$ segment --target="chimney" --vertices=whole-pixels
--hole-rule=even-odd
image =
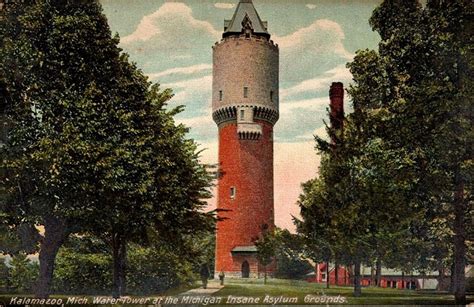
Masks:
[[[333,82],[330,88],[329,94],[330,100],[330,121],[331,127],[338,131],[342,131],[343,127],[344,113],[344,90],[342,82]],[[333,136],[332,142],[333,144],[337,143]],[[341,135],[338,132],[337,135]]]
[[[330,98],[330,119],[331,127],[338,129],[343,129],[344,109],[343,105],[344,103],[344,94],[343,83],[339,82],[333,82],[330,88],[329,94]]]

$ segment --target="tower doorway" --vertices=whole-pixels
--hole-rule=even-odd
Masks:
[[[248,261],[245,260],[242,264],[242,278],[249,278],[250,270],[250,269]]]

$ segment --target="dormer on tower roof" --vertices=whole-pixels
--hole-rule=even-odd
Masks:
[[[240,0],[235,11],[233,16],[231,20],[224,20],[224,29],[223,38],[232,35],[239,35],[247,30],[247,31],[251,31],[253,35],[262,36],[268,39],[270,38],[270,34],[267,31],[267,22],[261,20],[251,0]]]

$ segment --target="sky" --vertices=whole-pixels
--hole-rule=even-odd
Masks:
[[[357,49],[377,48],[379,37],[370,27],[368,21],[373,10],[381,1],[373,0],[253,0],[254,5],[262,20],[268,21],[268,29],[272,40],[280,46],[280,118],[274,129],[274,170],[275,222],[278,227],[294,230],[291,216],[298,216],[297,199],[301,192],[301,184],[316,176],[320,158],[315,150],[314,135],[325,136],[324,121],[327,117],[328,93],[331,82],[343,82],[346,88],[351,81],[351,76],[345,65],[351,61]],[[192,0],[174,1],[152,0],[100,0],[113,33],[118,33],[121,38],[120,46],[149,78],[152,82],[160,84],[162,88],[172,88],[175,95],[169,103],[170,107],[185,105],[185,110],[176,117],[176,121],[190,127],[189,136],[197,141],[202,149],[201,159],[203,163],[217,163],[217,125],[212,121],[211,110],[212,68],[212,47],[222,36],[224,20],[231,18],[239,0]],[[350,99],[346,96],[345,105],[346,111],[351,111]],[[215,207],[215,198],[209,200],[209,208]]]

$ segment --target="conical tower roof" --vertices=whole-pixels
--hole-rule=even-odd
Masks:
[[[271,36],[267,31],[267,22],[261,20],[251,0],[240,0],[235,11],[233,16],[231,20],[225,20],[224,25],[224,30],[223,37],[235,34],[239,34],[243,32],[247,28],[251,29],[255,35],[261,35],[268,38]]]

